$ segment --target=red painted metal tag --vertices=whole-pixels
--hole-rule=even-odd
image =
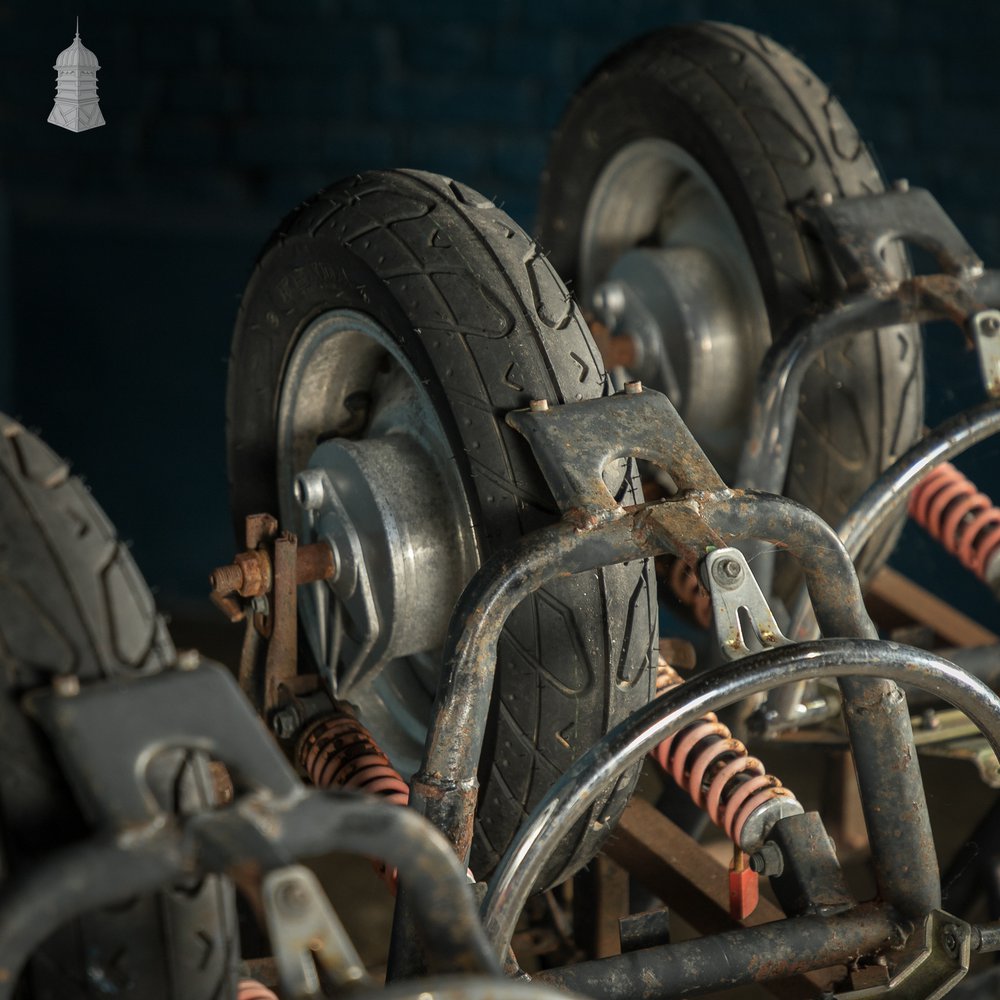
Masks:
[[[730,913],[734,920],[743,920],[752,914],[757,907],[759,895],[758,875],[747,864],[748,859],[746,854],[737,849],[729,869],[729,901]]]

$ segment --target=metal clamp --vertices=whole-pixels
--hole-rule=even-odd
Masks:
[[[973,314],[968,325],[976,345],[984,387],[991,397],[1000,397],[1000,310],[986,309]]]
[[[355,948],[315,875],[304,866],[295,865],[273,870],[262,881],[262,899],[270,938],[284,995],[295,1000],[320,1000],[324,997],[317,968],[317,961],[338,989],[361,985],[371,985],[371,981]]]
[[[703,583],[710,592],[716,631],[719,644],[726,658],[732,660],[754,653],[788,644],[790,640],[782,634],[775,618],[752,573],[742,552],[734,547],[714,549],[705,558],[702,564]]]
[[[971,952],[971,930],[970,925],[940,910],[929,913],[922,926],[909,941],[893,975],[885,982],[844,993],[838,993],[833,1000],[938,1000],[948,994],[955,985],[964,978],[969,969]]]

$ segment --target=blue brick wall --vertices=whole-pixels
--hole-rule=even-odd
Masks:
[[[228,340],[239,294],[257,248],[286,209],[330,179],[370,167],[414,166],[453,174],[502,202],[517,220],[531,227],[548,134],[576,86],[599,59],[630,37],[668,22],[706,18],[747,24],[791,47],[829,81],[871,142],[888,175],[932,188],[986,259],[1000,264],[1000,202],[995,189],[1000,74],[995,71],[1000,5],[931,0],[825,3],[753,0],[507,0],[487,5],[458,0],[176,0],[99,0],[80,10],[82,38],[101,58],[100,91],[108,126],[78,137],[46,124],[54,86],[53,57],[70,42],[78,5],[67,0],[0,2],[0,186],[8,191],[7,260],[0,254],[0,386],[14,384],[13,408],[77,462],[166,597],[202,593],[205,568],[228,554],[222,410]],[[938,337],[931,355],[954,376],[933,391],[930,416],[935,420],[977,392],[970,359]],[[933,549],[910,535],[902,559],[917,576]]]

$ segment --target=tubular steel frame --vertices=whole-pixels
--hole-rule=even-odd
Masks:
[[[931,692],[964,710],[1000,751],[1000,698],[968,673],[929,653],[879,641],[864,608],[851,556],[835,532],[806,507],[768,492],[783,483],[802,375],[821,349],[840,336],[884,326],[946,318],[961,324],[1000,301],[1000,274],[986,271],[926,191],[896,192],[804,209],[837,258],[851,292],[842,304],[775,344],[764,361],[739,479],[748,489],[727,489],[666,397],[634,387],[613,397],[509,415],[508,422],[529,440],[564,518],[494,557],[474,576],[455,609],[445,648],[444,669],[423,763],[412,784],[411,804],[427,818],[355,795],[306,791],[227,672],[204,662],[149,677],[104,681],[64,697],[53,691],[29,694],[26,705],[46,730],[85,811],[101,833],[0,886],[0,1000],[11,997],[28,956],[48,935],[72,917],[171,882],[252,862],[265,872],[332,849],[376,855],[400,870],[400,887],[389,972],[398,978],[423,968],[478,977],[498,974],[517,915],[550,851],[595,798],[653,745],[705,712],[785,682],[835,676],[840,681],[849,740],[855,758],[879,892],[879,903],[790,916],[786,920],[545,973],[548,980],[599,995],[671,997],[818,968],[898,944],[941,904],[938,869],[906,704],[897,680]],[[477,797],[476,771],[489,707],[499,636],[507,617],[524,597],[553,578],[669,552],[693,565],[715,546],[766,540],[798,559],[823,639],[760,653],[702,675],[636,712],[581,757],[546,796],[502,859],[483,905],[484,931],[465,874]],[[233,805],[184,817],[165,814],[145,786],[144,771],[156,753],[177,748],[209,755],[229,766],[237,792]],[[930,441],[916,445],[858,502],[846,537],[855,545],[893,510],[894,496],[946,456],[997,428],[997,403],[952,422]],[[624,509],[615,501],[602,476],[610,462],[623,458],[648,460],[671,476],[679,491],[667,500]],[[894,281],[881,266],[880,245],[891,237],[905,237],[937,254],[943,274]],[[964,927],[982,950],[1000,945],[998,929]],[[491,979],[457,980],[487,991],[496,992]]]
[[[777,342],[764,359],[738,477],[743,490],[727,490],[666,397],[636,391],[586,403],[510,414],[507,421],[528,439],[564,516],[561,523],[539,532],[484,565],[457,605],[445,649],[445,666],[422,766],[413,781],[411,803],[443,830],[463,861],[468,859],[477,794],[476,769],[488,710],[499,636],[505,620],[524,597],[553,578],[617,562],[673,552],[692,565],[712,547],[744,541],[751,550],[763,540],[792,553],[800,564],[821,634],[837,638],[875,639],[850,556],[834,532],[813,513],[786,499],[756,490],[779,491],[785,479],[800,389],[806,371],[825,346],[844,336],[890,325],[948,319],[968,329],[977,313],[1000,304],[1000,274],[989,272],[927,191],[897,191],[802,209],[837,259],[849,289],[845,301]],[[829,670],[839,679],[848,734],[856,765],[884,919],[919,919],[940,907],[939,873],[904,695],[891,679],[913,681],[907,654],[894,646],[851,650],[861,661]],[[997,425],[995,403],[965,418],[957,418],[930,442],[915,445],[862,499],[847,526],[853,554],[895,508],[895,494],[950,454],[991,432]],[[609,462],[622,458],[642,458],[666,471],[679,490],[672,499],[625,510],[615,502],[601,477]],[[889,239],[905,239],[933,253],[943,273],[898,281],[885,267],[880,250]],[[420,967],[409,930],[409,896],[400,897],[389,974],[400,975]],[[500,868],[540,871],[538,860],[555,841],[545,838],[534,843],[523,829]],[[525,875],[513,894],[494,879],[485,908],[487,922],[497,920],[491,909],[523,894],[506,917],[526,899],[532,881]],[[795,647],[785,653],[785,680],[791,680],[800,656],[825,657],[821,650]],[[491,928],[496,944],[507,945],[507,929],[502,921]],[[621,772],[616,770],[602,785],[587,785],[595,795]],[[939,660],[930,670],[956,669]],[[723,682],[720,672],[712,672],[710,685]],[[996,746],[995,713],[989,735]],[[999,385],[988,380],[987,390],[995,395]],[[692,987],[673,983],[681,993]]]

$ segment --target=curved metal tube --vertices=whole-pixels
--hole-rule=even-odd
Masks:
[[[801,326],[795,326],[771,346],[761,363],[751,410],[749,431],[742,450],[735,482],[738,486],[780,493],[787,473],[801,387],[807,370],[822,350],[832,342],[844,336],[912,321],[909,311],[898,298],[866,292],[847,299],[842,305]]]
[[[106,836],[67,848],[22,875],[12,875],[6,880],[0,895],[0,1000],[9,1000],[17,993],[20,974],[29,957],[57,929],[74,918],[94,909],[115,904],[165,885],[178,883],[191,873],[174,831],[162,830],[133,845],[123,845],[117,836]]]
[[[0,894],[0,1000],[12,997],[23,963],[57,927],[96,908],[114,904],[161,886],[177,883],[197,872],[223,872],[235,863],[255,861],[264,871],[332,850],[379,857],[400,870],[401,881],[412,889],[413,905],[428,952],[438,970],[500,974],[501,968],[480,925],[474,900],[462,867],[442,835],[416,813],[352,793],[305,791],[282,801],[252,795],[227,809],[194,814],[179,827],[154,823],[150,829],[88,841],[72,847],[5,883]]]
[[[760,366],[750,420],[750,429],[742,451],[736,481],[739,486],[777,492],[781,491],[787,471],[801,387],[806,372],[821,351],[834,341],[846,335],[902,324],[957,319],[934,295],[920,294],[929,279],[918,277],[902,284],[909,287],[904,295],[901,288],[882,292],[870,291],[852,296],[841,305],[800,327],[794,327],[770,348]],[[970,300],[991,308],[1000,304],[1000,273],[986,270],[982,275],[962,282]]]
[[[868,640],[827,639],[764,652],[713,670],[666,693],[619,725],[579,759],[554,786],[525,823],[496,870],[482,908],[486,930],[499,956],[505,954],[517,919],[535,881],[549,855],[602,790],[659,742],[709,711],[715,711],[738,700],[786,682],[824,677],[882,677],[931,691],[966,713],[1000,754],[1000,698],[980,682],[952,664],[928,652],[894,643]]]
[[[866,544],[907,501],[911,490],[932,470],[1000,431],[1000,401],[992,400],[951,418],[930,432],[908,450],[875,481],[857,500],[839,527],[838,534],[852,559],[856,559]],[[797,598],[788,635],[797,640],[812,638],[816,635],[815,623],[811,621],[807,596],[803,589]]]
[[[476,803],[476,774],[491,695],[499,636],[506,618],[526,595],[556,576],[669,551],[703,554],[708,547],[750,537],[773,541],[798,558],[825,636],[875,638],[877,634],[865,610],[852,561],[833,530],[813,511],[785,497],[725,490],[688,491],[664,502],[642,506],[582,532],[565,523],[543,529],[491,560],[474,576],[456,607],[446,646],[445,668],[421,769],[411,782],[411,803],[445,833],[462,859],[467,861]],[[940,904],[940,879],[905,702],[895,685],[875,675],[842,678],[846,721],[856,761],[881,896],[907,915],[926,913]],[[393,976],[413,965],[403,929],[395,937],[389,966]],[[406,892],[397,899],[397,922],[402,929],[408,922]]]

